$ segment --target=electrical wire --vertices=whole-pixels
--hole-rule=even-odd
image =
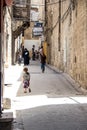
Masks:
[[[71,3],[70,3],[67,9],[61,18],[62,23],[64,20],[65,20],[69,13],[71,8]],[[58,19],[53,27],[48,29],[48,32],[50,30],[54,30],[54,29],[59,21],[59,16]]]

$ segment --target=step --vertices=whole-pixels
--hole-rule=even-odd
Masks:
[[[8,112],[6,113],[2,113],[0,116],[0,130],[12,130],[12,126],[13,118],[13,113],[12,112]]]

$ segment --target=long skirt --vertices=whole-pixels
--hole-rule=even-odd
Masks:
[[[29,80],[24,80],[23,82],[23,86],[24,88],[28,88],[30,83],[29,84]]]
[[[24,57],[24,65],[29,65],[29,57]]]

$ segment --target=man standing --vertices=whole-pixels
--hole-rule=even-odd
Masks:
[[[33,45],[32,50],[32,60],[35,60],[35,45]]]
[[[42,53],[40,54],[41,58],[41,66],[42,72],[43,74],[45,70],[46,60],[46,56],[42,50]]]

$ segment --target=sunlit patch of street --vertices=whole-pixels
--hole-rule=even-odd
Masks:
[[[73,104],[71,105],[76,104],[87,104],[87,97],[67,97],[69,96],[65,97],[51,98],[49,98],[45,95],[35,95],[37,96],[33,95],[31,96],[16,97],[15,100],[14,98],[12,105],[13,103],[12,109],[18,110],[27,109],[28,109],[41,106],[52,105],[67,105],[70,104],[68,105]]]

